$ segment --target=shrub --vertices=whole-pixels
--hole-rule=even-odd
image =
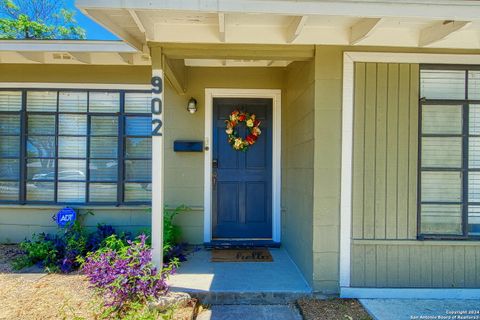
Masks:
[[[13,261],[13,268],[18,270],[35,265],[54,271],[58,270],[57,262],[58,258],[58,251],[55,246],[54,242],[48,239],[46,234],[42,233],[37,235],[33,234],[32,241],[25,241],[20,244],[20,246],[27,254],[18,258]]]
[[[104,248],[116,251],[128,246],[128,241],[134,239],[131,233],[122,233],[118,236],[115,230],[111,225],[99,224],[94,232],[88,233],[83,225],[84,218],[88,215],[93,215],[93,212],[89,211],[84,214],[79,216],[79,220],[72,224],[64,228],[60,229],[59,233],[54,235],[42,233],[37,235],[34,234],[31,241],[25,241],[21,243],[21,248],[25,251],[26,255],[16,259],[13,264],[13,267],[18,270],[28,266],[37,265],[49,272],[57,272],[61,271],[67,273],[78,269],[88,252],[105,251]],[[177,244],[181,231],[179,227],[173,224],[174,217],[180,213],[190,210],[188,207],[182,205],[172,210],[165,209],[164,218],[164,261],[186,261],[185,253],[186,243]],[[148,229],[144,234],[150,234]]]
[[[106,238],[116,233],[115,229],[110,225],[102,224],[98,224],[97,227],[96,231],[90,234],[88,238],[87,247],[88,251],[91,252],[98,250]]]
[[[186,261],[186,251],[187,243],[177,243],[181,235],[181,229],[177,226],[173,224],[174,217],[181,213],[187,212],[191,210],[190,208],[184,205],[180,205],[174,209],[169,209],[165,208],[164,213],[164,245],[163,249],[164,253],[164,261],[171,261],[176,259],[180,262]]]
[[[77,260],[78,257],[85,256],[91,247],[99,247],[101,243],[104,239],[89,236],[87,232],[80,222],[77,222],[61,230],[58,234],[54,235],[42,233],[33,235],[31,240],[24,241],[20,245],[27,255],[14,259],[13,267],[18,270],[29,266],[36,265],[43,268],[48,272],[56,272],[61,271],[67,273],[79,268],[80,264]],[[92,234],[104,233],[104,229],[113,230],[112,226],[99,225],[96,232]],[[95,241],[101,241],[96,244]]]
[[[98,290],[103,296],[105,300],[105,306],[112,307],[114,311],[120,315],[125,314],[132,303],[144,303],[167,293],[168,289],[166,279],[173,271],[176,265],[171,263],[159,273],[151,261],[151,249],[146,245],[146,235],[140,235],[136,241],[127,241],[128,245],[123,248],[117,239],[113,236],[106,241],[107,246],[94,253],[88,254],[82,267],[82,271],[87,277],[92,286]]]

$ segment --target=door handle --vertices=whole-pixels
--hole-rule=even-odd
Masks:
[[[218,174],[214,173],[212,175],[212,186],[214,190],[216,188],[217,180],[217,175]]]

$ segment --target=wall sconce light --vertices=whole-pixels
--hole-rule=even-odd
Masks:
[[[194,114],[197,110],[197,100],[192,97],[188,102],[187,109],[188,112],[192,114]]]

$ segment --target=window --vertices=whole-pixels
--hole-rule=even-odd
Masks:
[[[0,90],[0,202],[9,203],[41,203],[114,205],[131,204],[148,204],[151,199],[151,124],[150,105],[151,93],[138,91],[56,90],[9,90]]]
[[[480,236],[480,71],[469,68],[440,68],[433,66],[423,66],[420,75],[420,133],[419,213],[420,217],[419,230],[420,237],[461,238],[475,238]]]

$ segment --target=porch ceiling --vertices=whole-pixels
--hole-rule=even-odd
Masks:
[[[207,0],[203,1],[191,0],[151,1],[147,0],[77,0],[76,5],[85,13],[140,50],[144,48],[147,42],[203,43],[296,44],[359,45],[480,49],[480,1],[464,0],[416,0],[328,0],[298,0]]]

